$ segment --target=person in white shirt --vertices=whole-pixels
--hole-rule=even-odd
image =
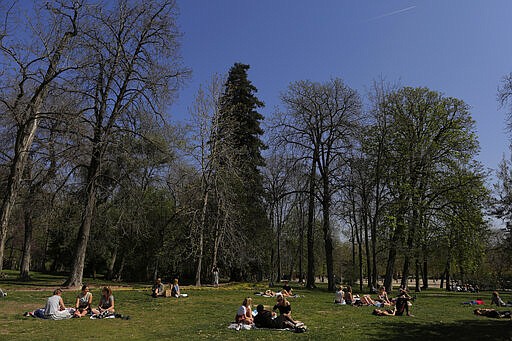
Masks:
[[[57,289],[53,292],[53,296],[49,297],[46,304],[44,316],[46,319],[59,320],[71,318],[72,316],[71,312],[65,307],[62,297],[61,298],[62,293],[62,289]]]

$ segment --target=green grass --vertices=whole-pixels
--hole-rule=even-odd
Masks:
[[[302,334],[280,331],[259,330],[239,331],[228,330],[227,325],[233,318],[238,307],[246,296],[253,297],[254,304],[274,305],[274,299],[255,296],[253,292],[265,290],[265,284],[232,284],[220,288],[204,287],[200,288],[183,287],[182,291],[189,294],[189,298],[175,299],[154,299],[149,296],[149,284],[124,285],[114,289],[117,312],[131,316],[131,320],[112,319],[102,320],[92,320],[88,318],[54,321],[22,317],[23,312],[44,306],[46,299],[54,288],[63,282],[64,277],[45,275],[34,273],[34,280],[28,283],[20,283],[13,279],[17,274],[8,272],[9,278],[0,280],[0,288],[8,290],[8,296],[0,300],[0,340],[140,340],[237,340],[241,339],[258,340],[419,340],[512,340],[512,321],[478,317],[472,314],[474,307],[460,304],[480,296],[488,303],[491,296],[490,292],[476,294],[462,293],[448,293],[435,289],[419,293],[411,311],[416,317],[378,317],[371,315],[372,307],[335,306],[332,302],[334,295],[321,288],[311,292],[294,286],[294,290],[303,297],[290,299],[294,318],[303,321],[308,327],[308,331]],[[86,279],[92,287],[95,305],[99,299],[101,285],[108,283]],[[64,291],[63,298],[68,307],[74,303],[77,291]],[[505,301],[512,300],[512,294],[501,294]]]

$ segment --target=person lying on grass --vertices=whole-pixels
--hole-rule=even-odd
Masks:
[[[280,329],[291,328],[295,328],[296,324],[289,320],[286,315],[281,315],[274,318],[274,313],[268,310],[265,310],[263,305],[257,305],[257,314],[254,318],[254,322],[257,328],[263,328]]]
[[[488,309],[478,308],[474,310],[474,314],[480,316],[484,316],[494,318],[512,318],[511,311],[498,311],[495,309]]]
[[[91,312],[91,306],[93,298],[92,294],[89,290],[89,287],[85,284],[81,287],[81,291],[77,297],[76,300],[75,307],[75,311],[73,317],[79,318],[85,316],[89,313]]]
[[[371,306],[375,305],[375,301],[372,299],[370,295],[367,294],[360,297],[360,304],[365,305]]]
[[[99,302],[97,309],[92,309],[92,313],[96,315],[96,314],[100,314],[108,312],[114,314],[115,310],[114,303],[114,296],[112,295],[112,291],[110,287],[106,286],[102,288],[102,295]]]
[[[395,316],[396,310],[396,308],[392,309],[385,309],[387,310],[381,309],[374,309],[372,313],[373,315],[380,316]]]

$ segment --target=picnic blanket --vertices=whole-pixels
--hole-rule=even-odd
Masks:
[[[99,319],[114,318],[118,318],[128,320],[130,319],[130,316],[126,316],[121,314],[115,313],[109,311],[105,311],[99,314],[94,314],[90,316],[90,319]]]
[[[249,324],[244,324],[233,322],[232,322],[228,325],[228,329],[231,329],[239,331],[242,330],[263,330],[284,331],[289,331],[297,333],[302,333],[306,331],[308,326],[302,325],[295,328],[280,328],[282,329],[274,328],[263,328],[257,327],[253,324],[247,325]]]

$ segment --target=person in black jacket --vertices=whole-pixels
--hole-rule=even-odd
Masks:
[[[257,314],[254,318],[254,322],[257,328],[263,328],[281,329],[288,328],[294,328],[295,324],[288,319],[285,315],[281,315],[273,318],[273,314],[270,310],[265,310],[263,305],[257,305]]]

